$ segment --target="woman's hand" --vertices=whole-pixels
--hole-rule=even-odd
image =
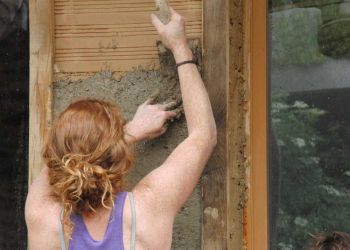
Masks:
[[[192,60],[192,51],[188,48],[187,41],[185,31],[185,21],[183,17],[170,7],[171,16],[171,20],[168,24],[164,25],[156,15],[152,14],[151,16],[153,24],[160,36],[163,44],[169,49],[171,50],[174,55],[176,62],[187,60]]]
[[[154,97],[150,98],[144,103],[139,106],[133,118],[130,122],[125,125],[124,129],[126,134],[126,138],[127,142],[132,143],[147,139],[152,139],[158,137],[166,132],[167,129],[166,122],[169,119],[176,117],[178,113],[174,111],[168,111],[179,104],[175,101],[163,104],[158,104],[152,105],[153,100],[154,102]]]

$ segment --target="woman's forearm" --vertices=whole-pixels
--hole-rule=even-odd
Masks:
[[[203,136],[209,140],[216,140],[216,127],[215,123],[209,98],[200,74],[195,64],[185,64],[178,67],[178,71],[185,113],[189,134],[195,133]],[[193,56],[191,51],[187,45],[179,45],[173,49],[173,53],[177,64],[178,63],[192,59]]]

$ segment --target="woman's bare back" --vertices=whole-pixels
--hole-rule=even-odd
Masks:
[[[28,195],[26,207],[26,217],[29,234],[29,249],[34,249],[39,250],[43,249],[61,250],[59,235],[59,230],[60,216],[62,209],[62,205],[58,200],[53,197],[51,192],[47,174],[47,168],[44,168],[39,176],[35,181],[31,187]],[[142,191],[134,191],[137,222],[136,238],[137,240],[137,249],[170,249],[172,237],[172,222],[161,221],[142,204]],[[97,241],[103,240],[111,214],[111,210],[102,207],[92,214],[83,216],[85,225],[91,237]],[[123,224],[123,240],[125,249],[130,249],[131,231],[131,207],[129,201],[124,203]],[[66,238],[65,242],[70,242]],[[130,199],[127,197],[126,201]]]

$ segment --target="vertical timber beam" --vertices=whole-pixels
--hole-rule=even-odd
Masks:
[[[41,155],[42,147],[44,143],[47,131],[51,124],[51,108],[53,73],[54,33],[54,27],[53,0],[29,0],[29,7],[30,33],[30,85],[29,90],[30,94],[29,99],[29,163],[29,185],[33,180],[37,176],[44,165]]]
[[[251,91],[251,106],[250,129],[251,133],[249,142],[250,146],[250,154],[251,162],[249,172],[249,196],[246,211],[247,234],[246,238],[248,250],[265,250],[269,249],[268,204],[268,161],[267,157],[268,139],[268,106],[267,67],[268,63],[267,56],[267,1],[265,0],[255,0],[250,2],[251,7],[250,44],[250,74],[249,87]]]
[[[250,66],[250,23],[251,1],[233,0],[203,0],[204,6],[203,10],[204,54],[204,78],[212,104],[218,128],[218,145],[209,162],[202,180],[203,198],[203,208],[202,249],[229,249],[236,250],[245,249],[246,222],[244,218],[248,185],[247,171],[250,165],[250,146],[249,142],[250,134],[250,117],[251,97],[249,85]]]
[[[218,136],[218,143],[208,164],[204,173],[202,180],[203,210],[202,239],[202,249],[207,250],[218,250],[227,249],[227,242],[228,238],[227,231],[227,140],[226,136],[227,128],[227,115],[228,85],[229,74],[228,55],[229,47],[228,24],[228,8],[229,0],[203,0],[203,77],[211,102],[217,126]]]

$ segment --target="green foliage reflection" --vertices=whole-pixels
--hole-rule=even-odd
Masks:
[[[349,130],[344,123],[328,122],[325,126],[329,133],[325,133],[320,130],[320,123],[329,114],[325,111],[311,106],[304,102],[287,95],[274,95],[271,100],[271,128],[276,135],[280,162],[274,164],[272,171],[279,171],[280,185],[280,197],[278,203],[279,207],[277,219],[277,239],[273,249],[292,250],[304,249],[310,238],[309,234],[331,230],[337,230],[344,231],[349,230],[350,212],[350,200],[348,186],[350,177],[346,167],[350,170],[349,163],[345,164],[343,171],[334,168],[333,162],[338,159],[347,160],[348,151],[336,150],[337,145],[344,145],[344,137],[339,136],[343,130]],[[278,192],[275,187],[271,187],[271,192]],[[332,149],[329,145],[334,145]]]

